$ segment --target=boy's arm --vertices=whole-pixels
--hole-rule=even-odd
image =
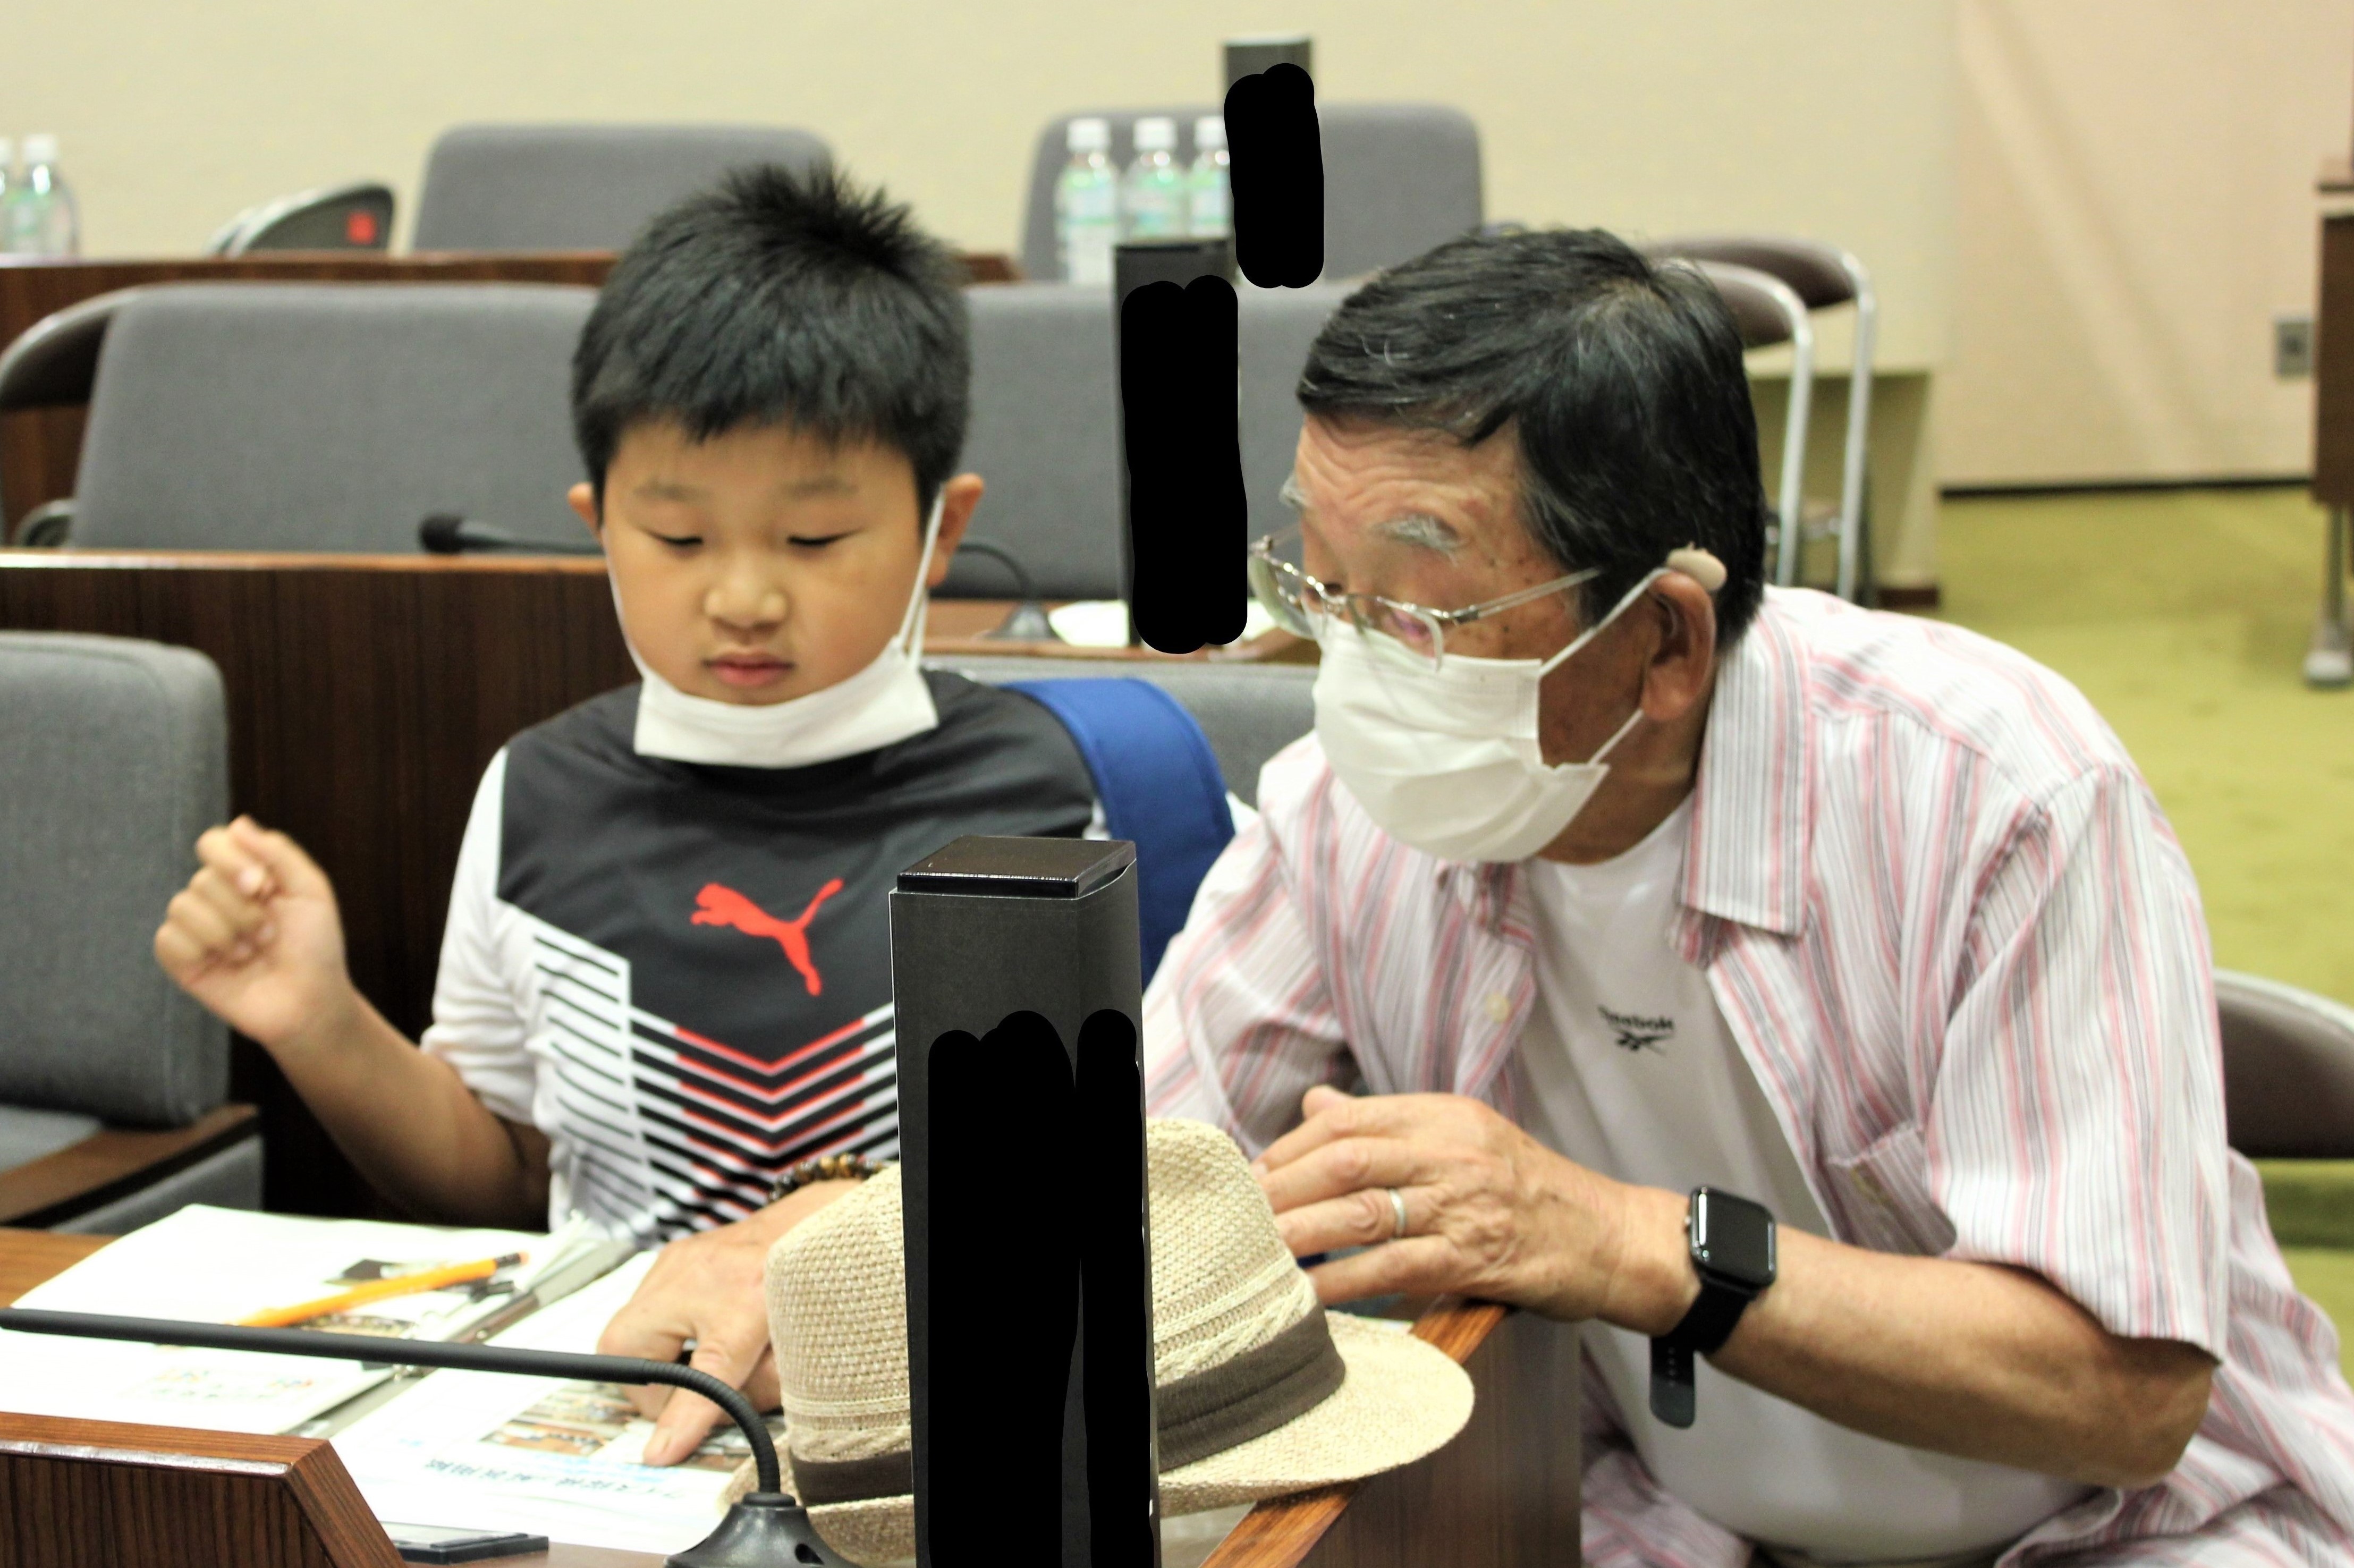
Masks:
[[[352,986],[345,968],[341,924],[332,887],[323,873],[292,840],[242,819],[203,834],[196,847],[203,867],[171,904],[154,941],[157,958],[170,976],[215,1013],[267,1049],[326,1128],[366,1177],[401,1204],[436,1219],[463,1223],[529,1225],[545,1223],[546,1144],[533,1129],[515,1128],[489,1112],[449,1065],[415,1048]]]

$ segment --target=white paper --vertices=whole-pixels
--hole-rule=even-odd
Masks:
[[[551,1238],[509,1230],[458,1230],[359,1220],[322,1220],[192,1205],[111,1244],[18,1298],[20,1308],[221,1322],[323,1297],[348,1287],[336,1277],[364,1258],[401,1266],[461,1262],[524,1251],[539,1268]],[[390,1373],[357,1362],[0,1332],[0,1407],[16,1412],[255,1433],[283,1432],[382,1382]],[[458,1287],[387,1299],[307,1325],[323,1330],[429,1339],[446,1339],[499,1308],[503,1298]]]
[[[676,1467],[647,1467],[638,1459],[652,1425],[626,1409],[610,1387],[549,1379],[440,1370],[336,1436],[333,1444],[378,1519],[545,1534],[554,1541],[659,1552],[679,1552],[706,1536],[721,1518],[720,1496],[747,1449],[726,1422],[697,1457]],[[606,1324],[629,1298],[653,1259],[647,1253],[491,1340],[510,1347],[592,1352]]]

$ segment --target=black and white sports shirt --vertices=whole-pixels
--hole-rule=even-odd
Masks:
[[[638,687],[610,692],[516,736],[490,764],[478,792],[460,857],[425,1049],[447,1060],[494,1114],[538,1127],[552,1141],[551,1224],[577,1211],[649,1243],[749,1215],[785,1166],[823,1152],[896,1153],[897,1125],[886,895],[898,871],[963,833],[1079,836],[1097,808],[1088,771],[1063,726],[1037,702],[946,673],[928,673],[939,726],[875,752],[793,769],[716,767],[640,757],[632,748]]]

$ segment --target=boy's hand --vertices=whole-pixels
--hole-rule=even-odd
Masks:
[[[171,902],[154,940],[155,954],[168,976],[233,1028],[275,1053],[308,1035],[325,1038],[355,1000],[345,967],[342,928],[332,885],[323,873],[293,841],[242,817],[202,835],[196,847],[203,867]]]
[[[809,1185],[747,1219],[674,1241],[663,1248],[631,1298],[609,1324],[597,1346],[598,1353],[673,1361],[690,1340],[695,1346],[689,1364],[745,1393],[758,1410],[775,1409],[779,1394],[766,1313],[764,1268],[772,1243],[809,1214],[856,1189],[854,1181],[822,1181]],[[727,1420],[717,1405],[696,1394],[663,1386],[631,1388],[629,1394],[643,1413],[656,1416],[655,1430],[645,1444],[644,1462],[659,1466],[675,1464],[694,1452],[713,1427]]]

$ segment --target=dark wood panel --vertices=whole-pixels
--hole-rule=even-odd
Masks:
[[[1443,1563],[1450,1568],[1543,1568],[1580,1561],[1580,1455],[1577,1340],[1572,1327],[1485,1303],[1445,1301],[1420,1315],[1414,1331],[1467,1366],[1478,1393],[1474,1412],[1463,1434],[1425,1460],[1359,1482],[1259,1504],[1209,1559],[1205,1568],[1415,1568]]]
[[[76,302],[120,289],[164,281],[514,281],[600,285],[616,260],[612,252],[390,255],[368,252],[281,252],[229,259],[192,257],[155,260],[53,260],[0,257],[0,346],[7,344],[40,319]],[[75,408],[32,410],[0,416],[0,539],[12,537],[16,522],[37,504],[72,493],[83,429],[84,410]],[[974,252],[962,258],[968,275],[976,284],[1014,281],[1021,274],[1009,255]]]
[[[2354,506],[2354,214],[2326,218],[2321,222],[2318,291],[2316,316],[2316,429],[2312,494],[2323,504],[2335,507]]]
[[[472,794],[489,758],[514,733],[632,677],[599,561],[397,557],[77,556],[48,551],[0,551],[0,627],[143,637],[199,649],[221,668],[228,704],[232,808],[292,834],[319,861],[338,887],[351,973],[360,991],[412,1039],[426,1022],[451,876]],[[382,1211],[264,1054],[240,1041],[232,1061],[232,1094],[260,1108],[267,1150],[266,1201],[270,1209],[334,1214]]]
[[[143,1568],[399,1568],[400,1560],[330,1446],[323,1440],[231,1434],[0,1413],[0,1568],[60,1568],[136,1563]]]

